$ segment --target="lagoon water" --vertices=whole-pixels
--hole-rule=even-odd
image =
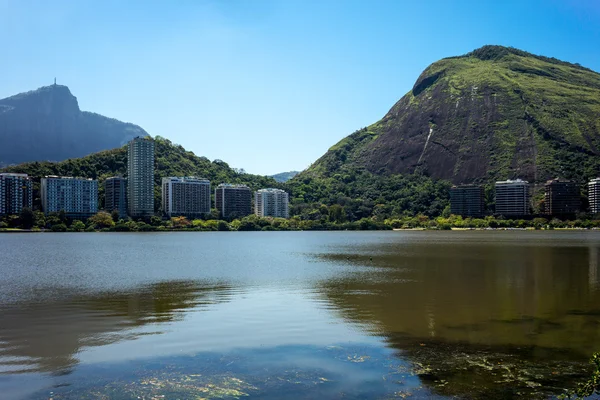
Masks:
[[[451,232],[285,232],[0,234],[0,394],[7,399],[75,399],[270,398],[274,399],[347,398],[546,398],[580,382],[589,371],[588,358],[600,348],[600,232],[469,231]]]

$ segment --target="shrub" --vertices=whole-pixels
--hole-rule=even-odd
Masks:
[[[67,227],[65,224],[62,223],[58,224],[52,225],[51,230],[54,232],[65,232],[67,231]]]

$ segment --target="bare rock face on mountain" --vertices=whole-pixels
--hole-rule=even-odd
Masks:
[[[149,135],[142,128],[134,124],[126,123],[97,114],[80,110],[76,97],[72,95],[68,87],[60,85],[51,85],[0,100],[0,165],[15,164],[30,161],[55,161],[84,156],[88,154],[121,146],[133,137]]]
[[[521,178],[538,183],[557,176],[582,181],[600,174],[600,74],[581,66],[500,46],[486,46],[462,56],[443,59],[429,66],[416,81],[412,90],[399,100],[381,120],[341,140],[300,176],[331,176],[344,173],[344,169],[364,168],[376,174],[388,174],[421,172],[434,178],[448,180],[454,183],[488,183],[498,179]]]

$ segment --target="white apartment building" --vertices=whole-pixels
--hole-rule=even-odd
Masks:
[[[64,211],[67,216],[74,218],[86,218],[98,213],[98,180],[68,177],[47,176],[41,179],[41,198],[42,208],[45,214],[56,212]]]
[[[162,202],[163,212],[167,217],[179,216],[183,216],[191,219],[200,217],[204,214],[210,213],[211,209],[211,198],[210,181],[206,179],[193,177],[168,177],[162,179]]]
[[[127,169],[128,173],[127,182],[127,196],[128,214],[132,217],[149,217],[154,215],[154,140],[148,137],[137,137],[128,142],[128,148]]]
[[[33,190],[31,180],[27,174],[13,173],[0,173],[0,215],[19,215],[24,207],[32,208],[32,202],[33,198],[32,194]]]
[[[506,216],[523,216],[529,214],[529,206],[530,200],[529,187],[529,183],[520,179],[501,181],[495,183],[495,210],[496,214]]]
[[[255,214],[260,217],[265,217],[267,216],[283,218],[289,218],[289,197],[288,193],[280,189],[270,188],[262,189],[255,192]]]
[[[590,213],[595,214],[600,213],[600,178],[596,178],[591,180],[588,184],[588,197],[589,201]]]

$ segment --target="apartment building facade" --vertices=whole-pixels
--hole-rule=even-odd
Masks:
[[[182,216],[190,219],[199,218],[211,212],[211,198],[210,181],[206,179],[193,177],[168,177],[162,179],[162,204],[163,212],[167,217]]]
[[[589,201],[590,213],[595,214],[600,214],[600,178],[596,178],[590,180],[588,184],[588,197]]]
[[[566,180],[554,179],[546,182],[545,187],[545,213],[551,216],[562,217],[573,217],[581,208],[581,198],[579,185],[574,182]]]
[[[138,218],[149,217],[154,215],[154,155],[155,145],[153,139],[146,137],[137,137],[128,142],[127,177],[127,195],[128,213],[131,217]]]
[[[511,217],[525,216],[530,214],[530,200],[529,183],[520,179],[501,181],[495,183],[495,198],[496,214]]]
[[[260,217],[268,217],[289,218],[289,197],[288,193],[280,189],[270,188],[262,189],[255,192],[255,214]]]
[[[119,214],[119,218],[125,218],[127,215],[127,179],[122,177],[111,177],[106,179],[104,186],[105,200],[104,209],[109,212],[113,212],[115,209]]]
[[[64,211],[68,217],[75,218],[88,218],[98,212],[98,180],[68,177],[47,176],[41,179],[41,184],[40,189],[42,208],[45,214],[56,212]]]
[[[0,215],[16,215],[21,213],[22,209],[26,207],[31,209],[33,204],[33,187],[31,179],[27,174],[11,173],[0,173]]]
[[[224,183],[217,186],[215,190],[215,205],[221,217],[227,219],[231,219],[240,218],[252,214],[252,193],[250,188],[245,185],[237,185]]]
[[[479,218],[483,217],[485,209],[484,202],[484,192],[483,187],[474,185],[461,185],[457,186],[453,186],[450,190],[450,200],[451,214],[458,215],[465,217]]]

